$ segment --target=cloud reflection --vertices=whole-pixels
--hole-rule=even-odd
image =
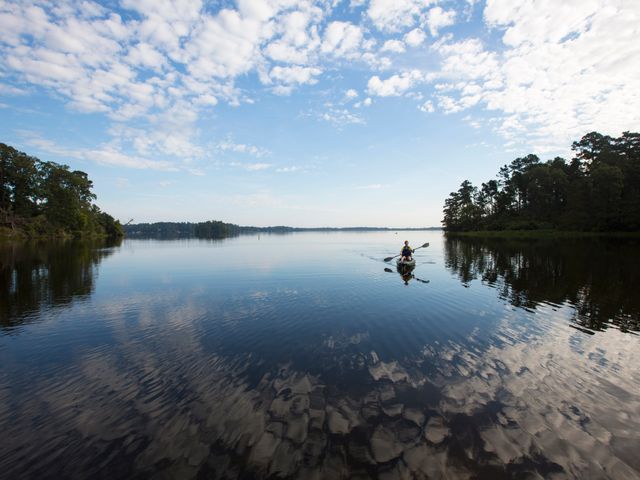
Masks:
[[[275,363],[248,352],[222,355],[201,343],[207,310],[198,297],[176,307],[177,296],[163,299],[139,295],[119,307],[110,306],[107,314],[115,343],[84,350],[71,367],[17,386],[0,379],[0,423],[13,446],[0,457],[0,468],[10,476],[93,476],[109,471],[116,477],[165,475],[184,478],[215,477],[351,478],[357,475],[402,478],[471,478],[480,470],[490,475],[571,476],[585,478],[637,478],[640,465],[628,447],[638,441],[640,402],[640,376],[634,367],[640,360],[635,338],[618,333],[597,339],[566,328],[531,331],[526,325],[515,326],[507,313],[490,343],[471,337],[465,343],[451,342],[427,344],[420,354],[381,361],[367,332],[329,336],[316,346],[332,362],[327,371],[346,365],[351,384],[326,375],[314,375],[283,353]],[[353,352],[354,345],[369,349],[367,354]],[[18,459],[30,458],[28,465]]]

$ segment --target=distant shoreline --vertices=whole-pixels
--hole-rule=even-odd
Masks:
[[[248,231],[335,231],[414,231],[437,230],[443,230],[443,227],[302,227],[280,226],[268,226],[264,227],[250,226],[239,226],[239,228]],[[158,226],[167,224],[174,225],[197,225],[198,222],[157,222],[151,223],[130,224],[125,226],[126,231],[138,228],[142,226]]]
[[[410,231],[442,231],[442,227],[401,227],[397,228],[391,227],[306,227],[272,226],[265,227],[243,226],[216,221],[194,223],[188,222],[161,222],[124,225],[125,236],[129,238],[223,238],[241,235],[265,233],[279,234],[305,232],[387,232]]]

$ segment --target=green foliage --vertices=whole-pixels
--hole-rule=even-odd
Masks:
[[[593,131],[571,146],[576,156],[568,163],[560,157],[544,162],[534,155],[518,158],[500,169],[496,179],[483,183],[479,190],[466,180],[445,200],[443,224],[447,231],[557,229],[587,231],[640,231],[640,134],[627,132],[617,139]]]
[[[19,229],[26,237],[56,236],[73,234],[78,235],[103,235],[117,237],[123,236],[122,228],[117,220],[100,210],[93,202],[96,197],[91,191],[93,185],[87,174],[81,171],[71,171],[68,166],[39,160],[0,142],[0,226],[14,230]]]
[[[225,223],[221,221],[206,221],[208,222],[196,223],[194,230],[194,235],[199,238],[223,238],[240,234],[240,226],[233,224]]]
[[[128,224],[123,227],[127,238],[156,238],[163,239],[190,238],[195,237],[194,232],[196,224],[184,222],[158,222],[154,223],[150,223]]]

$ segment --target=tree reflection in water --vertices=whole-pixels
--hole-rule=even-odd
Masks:
[[[92,240],[94,241],[66,241],[50,243],[29,243],[0,246],[0,328],[11,328],[30,321],[34,313],[53,307],[68,305],[75,300],[90,295],[93,291],[96,268],[102,260],[114,252],[113,247],[119,245],[120,241]]]
[[[574,326],[590,333],[614,326],[623,331],[640,331],[640,297],[635,293],[640,275],[640,244],[633,240],[600,238],[596,239],[526,240],[484,239],[455,237],[445,239],[445,266],[456,274],[466,287],[476,278],[497,289],[500,297],[517,307],[534,310],[541,304],[561,305],[568,304],[574,308],[574,312],[571,320]]]

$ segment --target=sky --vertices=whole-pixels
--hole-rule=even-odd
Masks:
[[[444,199],[467,178],[477,185],[494,177],[500,166],[533,152],[544,161],[558,155],[571,158],[570,144],[592,130],[611,135],[640,130],[640,2],[636,0],[342,0],[244,0],[232,1],[162,0],[52,1],[0,0],[0,141],[44,160],[61,163],[90,174],[100,208],[124,222],[221,220],[242,225],[439,227]]]

